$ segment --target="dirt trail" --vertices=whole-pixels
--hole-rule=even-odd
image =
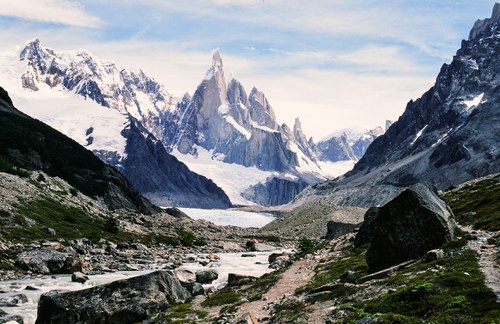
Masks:
[[[263,295],[260,300],[245,303],[241,305],[237,315],[238,316],[248,313],[252,314],[260,321],[264,320],[270,316],[269,311],[277,300],[293,295],[296,289],[306,284],[315,274],[314,270],[323,255],[307,255],[304,259],[297,261],[284,272],[283,275],[269,291]]]
[[[481,270],[485,276],[485,282],[488,287],[492,289],[496,296],[497,299],[500,303],[500,261],[498,257],[500,252],[500,248],[493,245],[488,244],[487,240],[493,236],[490,232],[479,230],[474,230],[470,227],[462,227],[462,229],[467,231],[476,236],[476,240],[472,240],[468,242],[468,247],[479,253],[479,263]]]

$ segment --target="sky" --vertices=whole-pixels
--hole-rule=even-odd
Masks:
[[[193,94],[211,64],[211,51],[216,48],[220,49],[223,58],[226,81],[233,77],[241,82],[249,92],[253,86],[264,92],[276,114],[278,121],[292,126],[296,117],[300,118],[304,132],[318,140],[340,129],[349,128],[369,129],[384,125],[386,119],[395,120],[402,114],[408,101],[419,97],[432,86],[442,64],[449,63],[476,20],[490,17],[495,1],[487,0],[286,0],[79,0],[0,0],[0,51],[23,45],[37,37],[44,45],[57,51],[84,49],[105,60],[114,61],[119,67],[141,69],[163,84],[171,94],[180,97],[186,92]]]

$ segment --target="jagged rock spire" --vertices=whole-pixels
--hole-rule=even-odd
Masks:
[[[496,23],[499,23],[500,19],[500,3],[495,3],[494,7],[493,8],[491,18],[481,19],[476,21],[473,27],[470,32],[469,36],[469,40],[471,40],[477,37],[478,35],[486,30]]]

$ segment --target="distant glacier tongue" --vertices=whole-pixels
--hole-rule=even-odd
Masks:
[[[202,219],[210,221],[217,225],[223,225],[221,226],[229,225],[247,228],[251,227],[260,228],[274,220],[275,218],[272,214],[266,213],[262,213],[250,212],[235,210],[207,209],[202,209],[182,208],[180,209],[193,219]]]

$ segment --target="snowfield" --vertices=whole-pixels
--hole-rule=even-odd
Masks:
[[[273,215],[266,213],[261,213],[249,212],[234,210],[226,210],[212,209],[208,210],[204,209],[179,208],[190,217],[194,219],[202,219],[210,221],[217,225],[223,225],[221,226],[229,225],[247,228],[252,227],[259,228],[264,226],[275,219]]]

